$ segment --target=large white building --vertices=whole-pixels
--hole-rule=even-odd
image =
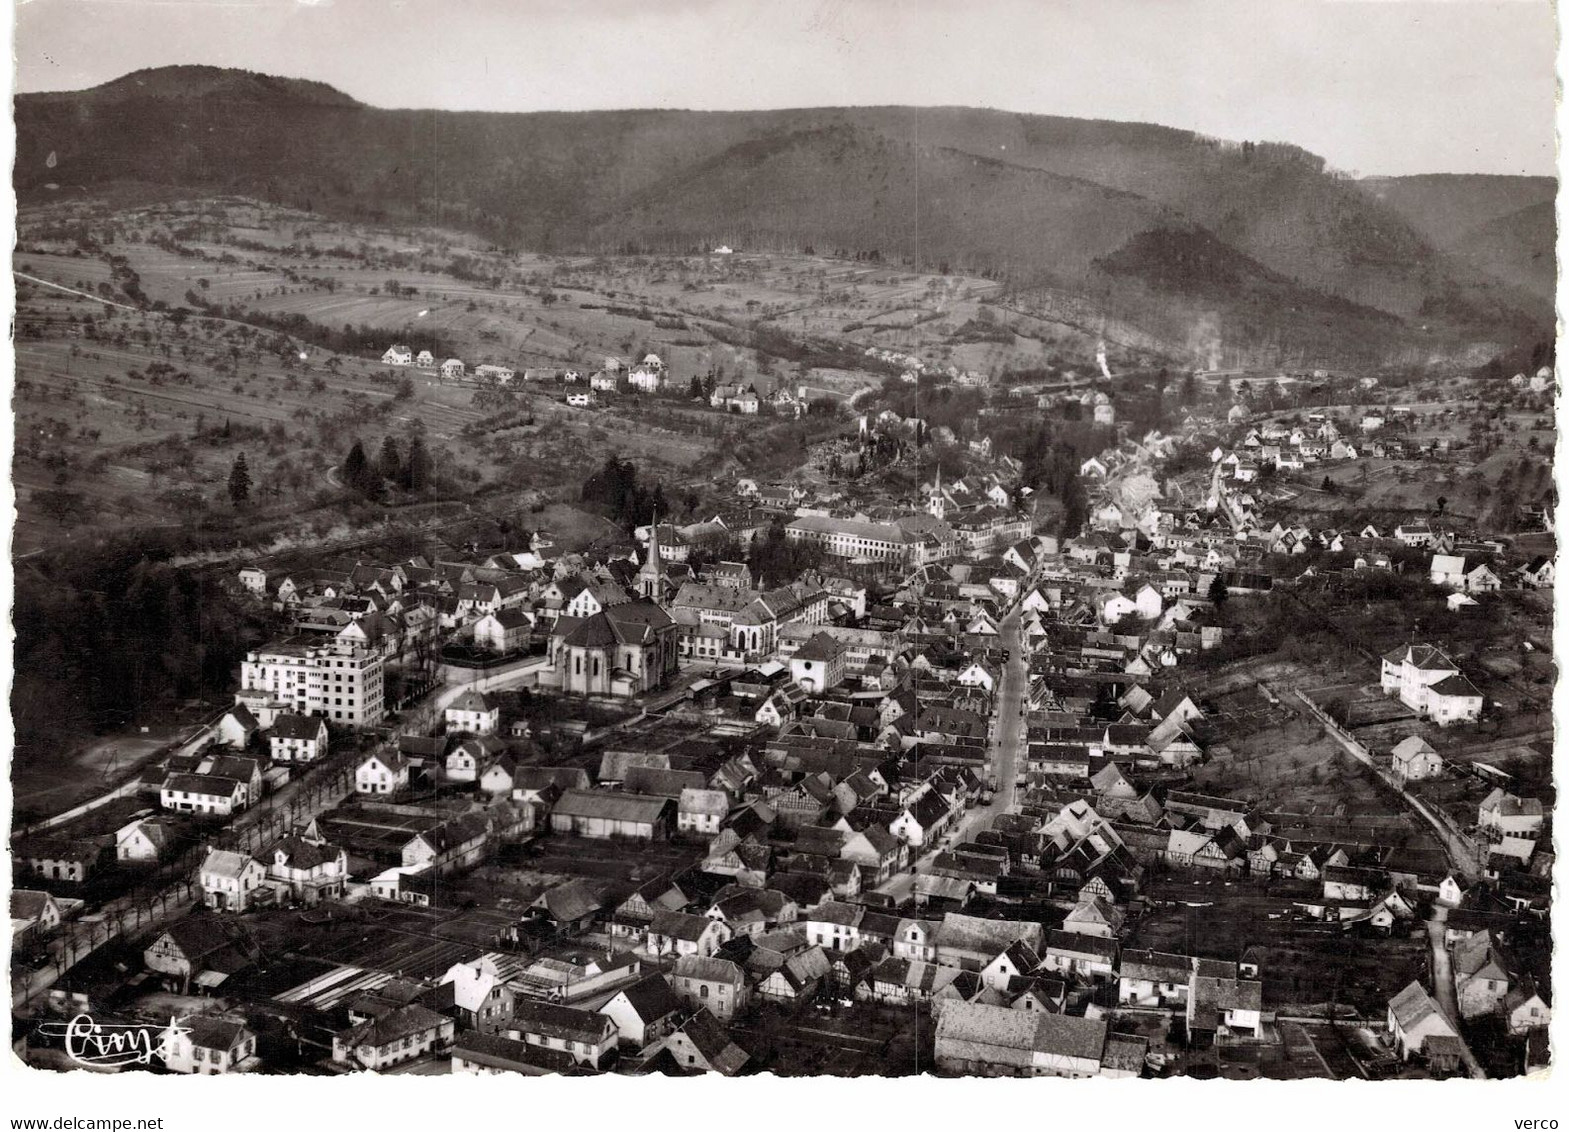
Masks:
[[[1482,693],[1462,675],[1458,666],[1437,648],[1425,645],[1407,645],[1386,654],[1381,662],[1381,688],[1386,693],[1395,693],[1407,707],[1441,725],[1479,719],[1483,705]]]
[[[262,692],[297,714],[318,716],[335,723],[353,727],[368,727],[379,723],[384,714],[383,692],[384,670],[381,653],[344,642],[298,637],[275,642],[247,654],[241,668],[241,691]]]
[[[786,540],[793,543],[814,543],[822,547],[824,553],[842,558],[905,563],[914,562],[918,556],[920,540],[897,524],[814,515],[800,516],[785,527]]]

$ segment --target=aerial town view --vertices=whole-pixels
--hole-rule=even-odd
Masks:
[[[35,1070],[130,1074],[1027,1077],[1365,1081],[1528,1077],[1550,1065],[1555,533],[1554,203],[1551,44],[1521,60],[1550,107],[1525,146],[1485,176],[1452,174],[1443,153],[1356,175],[1280,127],[1234,138],[1107,117],[889,105],[829,109],[528,111],[560,100],[413,110],[377,87],[196,63],[129,67],[16,95],[11,971],[14,1056]],[[16,49],[25,62],[79,15],[53,0],[24,8]],[[1496,17],[1552,32],[1550,8],[1523,2]],[[116,1059],[91,1029],[149,1052]],[[1431,54],[1464,49],[1435,29]],[[353,19],[329,4],[300,18]]]

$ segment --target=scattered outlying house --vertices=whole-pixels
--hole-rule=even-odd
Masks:
[[[1407,645],[1384,655],[1381,664],[1381,688],[1386,694],[1394,692],[1407,707],[1441,725],[1479,719],[1482,709],[1482,695],[1461,673],[1459,667],[1437,648],[1425,645]]]
[[[1538,556],[1517,570],[1521,584],[1530,588],[1552,588],[1555,578],[1555,559],[1550,556]]]

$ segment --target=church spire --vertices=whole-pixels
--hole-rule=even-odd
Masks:
[[[642,597],[657,601],[664,596],[665,578],[660,548],[657,512],[656,510],[651,522],[648,554],[639,571],[639,590]]]

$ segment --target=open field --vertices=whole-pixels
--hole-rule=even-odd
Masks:
[[[404,230],[328,221],[312,214],[229,198],[115,209],[83,203],[27,210],[15,268],[47,284],[18,281],[18,549],[23,552],[61,540],[86,525],[99,530],[219,521],[232,513],[225,486],[235,456],[245,453],[254,486],[247,513],[252,522],[335,509],[346,497],[333,472],[356,436],[373,452],[385,437],[425,436],[440,494],[449,498],[504,488],[538,489],[567,499],[608,450],[636,461],[651,475],[703,467],[734,472],[755,464],[775,474],[805,457],[804,447],[772,442],[767,418],[739,419],[689,405],[686,387],[694,374],[754,382],[765,395],[779,384],[841,396],[879,384],[887,367],[860,369],[864,345],[876,344],[953,365],[952,330],[973,318],[996,283],[905,272],[806,256],[596,258],[500,254],[477,239],[442,230]],[[568,410],[553,383],[485,400],[474,386],[445,384],[432,372],[383,366],[380,351],[404,336],[467,362],[593,371],[608,358],[660,353],[673,375],[667,397],[613,397],[598,411]],[[791,361],[746,344],[762,325],[779,341],[832,338],[837,362]],[[993,341],[964,365],[1043,365],[1036,341],[1015,357]]]

